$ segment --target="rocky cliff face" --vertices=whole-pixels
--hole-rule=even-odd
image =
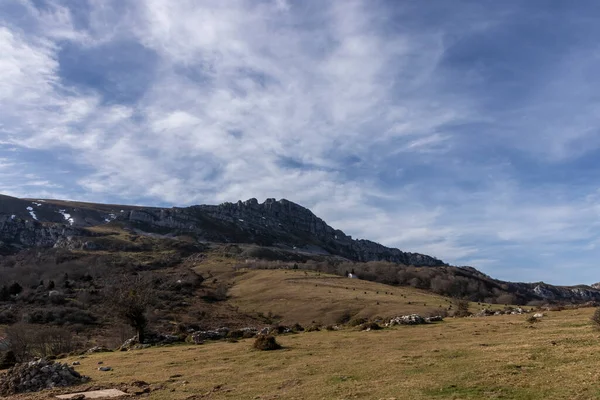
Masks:
[[[203,205],[184,208],[160,209],[152,208],[132,210],[124,214],[120,214],[116,219],[140,223],[144,225],[182,232],[194,232],[204,240],[253,243],[268,245],[283,246],[299,250],[337,255],[356,261],[388,261],[421,266],[446,265],[440,260],[426,255],[405,252],[366,240],[355,240],[340,230],[332,228],[306,208],[284,199],[280,200],[268,199],[263,203],[259,203],[255,198],[243,202],[225,203],[218,205]]]
[[[600,301],[600,293],[594,285],[590,286],[563,287],[559,287],[542,283],[538,284],[535,284],[532,290],[535,295],[547,300],[569,300],[574,302],[589,301]]]
[[[0,246],[8,244],[18,247],[52,247],[59,241],[82,233],[80,229],[58,224],[43,224],[34,220],[27,220],[15,218],[11,216],[0,216]]]
[[[277,246],[308,252],[341,256],[356,261],[388,261],[412,265],[424,266],[445,265],[441,260],[425,255],[400,251],[368,240],[355,240],[341,231],[332,228],[306,208],[287,200],[267,199],[263,204],[254,199],[218,205],[202,205],[183,208],[162,208],[107,205],[47,200],[29,200],[0,196],[0,240],[21,246],[66,246],[68,236],[83,234],[82,228],[118,221],[144,231],[173,236],[184,234],[192,234],[202,241],[220,242],[255,243],[260,245]]]
[[[98,240],[88,238],[97,234],[85,228],[106,224],[120,224],[139,233],[167,237],[186,235],[194,237],[200,242],[245,243],[277,247],[300,253],[332,255],[355,261],[388,261],[407,265],[424,266],[447,266],[441,260],[422,254],[405,252],[366,240],[356,240],[340,230],[332,228],[306,208],[287,200],[267,199],[263,204],[254,199],[216,205],[201,205],[182,208],[160,208],[97,204],[52,200],[19,199],[0,195],[0,255],[32,247],[54,247],[72,250],[98,250]],[[510,289],[510,293],[520,293],[523,297],[553,301],[600,301],[600,283],[591,286],[561,287],[538,283],[514,283],[497,281],[472,268],[461,267],[473,276]]]

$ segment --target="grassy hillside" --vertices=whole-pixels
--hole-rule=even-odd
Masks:
[[[450,299],[408,287],[395,287],[377,283],[313,272],[292,270],[249,270],[239,272],[229,293],[229,303],[245,313],[263,313],[281,317],[282,323],[287,324],[298,322],[302,324],[318,323],[331,324],[341,321],[346,317],[388,317],[411,313],[437,314],[451,305]]]
[[[149,399],[277,399],[478,399],[485,398],[508,399],[597,399],[600,395],[600,373],[597,368],[600,351],[600,338],[589,322],[593,309],[551,312],[540,322],[530,326],[521,315],[480,318],[452,319],[431,325],[397,327],[380,331],[363,332],[351,330],[332,332],[322,331],[277,337],[284,349],[271,352],[260,352],[252,349],[252,338],[235,343],[217,342],[196,346],[187,345],[91,355],[83,359],[71,358],[66,361],[80,360],[82,365],[76,368],[94,379],[93,385],[99,387],[119,387],[137,380],[147,381],[153,389]],[[111,372],[97,372],[99,360],[115,369]],[[48,392],[32,397],[13,397],[18,398],[48,398]]]

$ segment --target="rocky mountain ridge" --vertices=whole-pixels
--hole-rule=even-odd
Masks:
[[[267,246],[274,246],[324,255],[335,255],[355,261],[387,261],[418,266],[446,265],[443,261],[427,255],[406,252],[367,240],[356,240],[339,230],[332,228],[306,208],[287,200],[267,199],[263,204],[254,199],[242,202],[167,208],[110,205],[72,202],[46,199],[41,200],[21,199],[0,195],[0,240],[5,244],[23,247],[51,247],[73,236],[84,236],[88,234],[83,228],[116,222],[127,224],[141,231],[169,236],[192,235],[201,242],[252,243]]]
[[[308,209],[285,199],[280,200],[268,199],[261,204],[255,199],[217,205],[203,205],[167,208],[98,204],[45,199],[21,199],[0,195],[0,255],[32,247],[61,248],[69,250],[100,250],[97,243],[89,238],[98,234],[88,228],[106,225],[117,224],[138,234],[169,238],[181,236],[193,237],[198,243],[239,243],[278,248],[290,253],[306,255],[331,256],[357,262],[386,261],[406,265],[434,267],[443,267],[449,265],[434,257],[416,253],[406,252],[367,240],[356,240],[342,231],[331,227]],[[600,285],[567,287],[550,285],[543,283],[516,283],[497,281],[471,267],[460,267],[474,279],[491,281],[503,287],[510,287],[512,292],[528,293],[531,298],[555,301],[571,301],[575,302],[600,301]]]

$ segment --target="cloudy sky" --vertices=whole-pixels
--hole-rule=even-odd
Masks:
[[[0,5],[0,193],[22,197],[55,198],[165,206],[223,202],[251,198],[286,198],[308,207],[333,226],[349,234],[406,250],[426,253],[458,265],[470,265],[501,279],[569,284],[600,282],[600,131],[600,1],[443,1],[313,0],[1,0]]]

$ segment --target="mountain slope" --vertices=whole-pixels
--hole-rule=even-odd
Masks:
[[[254,199],[243,202],[193,206],[182,208],[177,207],[169,208],[142,207],[71,202],[47,199],[43,200],[19,199],[6,196],[0,196],[0,240],[10,245],[30,247],[35,246],[52,247],[61,239],[74,236],[86,236],[86,231],[80,228],[97,226],[115,221],[147,233],[154,233],[172,236],[191,235],[199,241],[234,243],[247,243],[301,250],[317,254],[336,255],[355,261],[387,261],[411,265],[446,265],[442,261],[427,255],[405,252],[366,240],[356,240],[339,230],[332,228],[306,208],[286,200],[267,199],[263,204]]]
[[[87,203],[47,199],[21,199],[0,195],[0,255],[15,254],[22,250],[35,247],[60,249],[79,252],[131,254],[142,251],[150,261],[145,260],[140,265],[170,265],[191,254],[189,248],[206,244],[241,244],[232,256],[239,260],[262,259],[295,262],[317,261],[323,264],[320,270],[336,274],[352,269],[341,265],[346,262],[360,263],[355,266],[362,279],[397,285],[407,285],[449,296],[468,298],[475,301],[493,299],[502,303],[540,301],[573,302],[600,301],[600,289],[588,286],[563,287],[539,283],[514,283],[495,280],[471,267],[453,267],[434,257],[403,251],[366,240],[356,240],[339,230],[332,228],[306,208],[286,200],[267,199],[263,204],[254,199],[242,202],[166,208]],[[166,246],[177,254],[167,261],[153,253],[155,248],[163,248],[168,238],[172,242]],[[392,262],[388,265],[367,266],[364,262]],[[150,246],[143,238],[151,238],[157,242]]]

